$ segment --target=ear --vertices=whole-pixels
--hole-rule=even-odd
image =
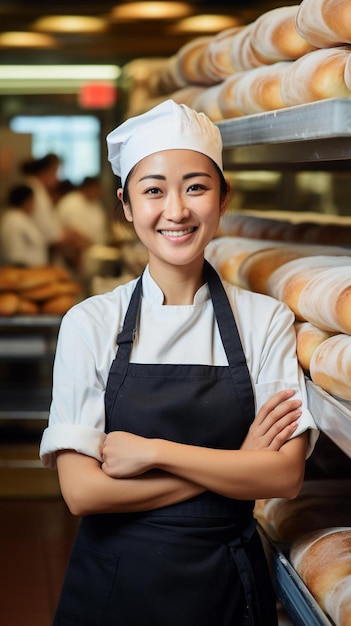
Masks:
[[[133,218],[131,209],[129,203],[125,203],[123,200],[123,188],[119,188],[117,191],[117,197],[120,201],[122,205],[125,217],[128,222],[133,222]]]
[[[226,211],[228,207],[230,196],[231,191],[231,187],[230,183],[226,178],[227,190],[226,194],[222,197],[221,196],[220,211],[220,216],[222,217]]]

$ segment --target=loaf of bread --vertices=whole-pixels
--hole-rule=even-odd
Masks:
[[[349,496],[351,488],[351,480],[337,480],[305,481],[300,494],[293,500],[282,498],[274,498],[258,500],[255,505],[255,517],[274,542],[292,543],[305,534],[331,526],[345,526],[350,522],[351,504]]]
[[[291,563],[313,596],[321,607],[338,626],[350,626],[351,622],[351,530],[350,526],[328,528],[307,534],[294,542],[291,548],[290,555]]]
[[[221,82],[217,94],[217,102],[219,110],[223,119],[231,119],[245,115],[245,111],[239,107],[236,101],[236,85],[242,76],[242,72],[236,72]],[[235,231],[228,234],[236,235]]]
[[[351,256],[344,256],[343,251],[340,247],[340,255],[319,255],[305,256],[293,260],[285,264],[272,273],[267,282],[267,293],[272,296],[286,303],[294,313],[297,319],[302,321],[306,321],[301,311],[299,303],[302,291],[311,279],[320,275],[321,271],[328,268],[336,268],[344,266],[351,266]]]
[[[313,45],[320,48],[335,46],[347,43],[351,43],[351,6],[349,0],[303,0],[300,5],[296,17],[296,28],[299,34],[307,41]]]
[[[321,329],[329,331],[351,334],[351,268],[349,264],[348,266],[339,266],[337,270],[333,267],[321,270],[318,274],[309,280],[302,290],[298,302],[298,306],[302,319],[310,322]]]
[[[5,291],[0,293],[0,316],[9,316],[16,315],[18,311],[20,302],[20,297],[15,293]]]
[[[211,73],[216,81],[222,81],[236,72],[238,71],[234,64],[232,53],[233,37],[242,30],[243,26],[236,26],[222,31],[211,40],[208,44],[208,56],[207,60],[209,73]]]
[[[7,266],[0,268],[0,315],[4,316],[25,315],[36,315],[42,313],[63,314],[76,302],[82,291],[81,285],[72,279],[70,274],[65,268],[57,266],[46,266],[30,268],[20,268]]]
[[[342,400],[351,401],[351,336],[342,333],[333,335],[321,343],[315,350],[311,358],[310,365],[310,375],[313,382],[333,396]]]
[[[207,259],[216,269],[223,279],[233,284],[239,285],[243,286],[239,278],[239,273],[240,267],[244,260],[256,251],[268,248],[275,246],[273,242],[235,237],[220,237],[211,241],[206,248],[205,255]]]
[[[253,253],[246,258],[241,264],[238,273],[240,283],[246,288],[260,293],[267,294],[267,287],[268,279],[275,270],[284,264],[301,257],[304,254],[296,248],[288,246],[284,247],[280,246],[264,249]]]
[[[295,325],[297,345],[297,349],[296,350],[298,359],[301,366],[307,373],[310,369],[311,360],[314,353],[320,344],[333,335],[333,333],[323,330],[315,326],[308,322],[296,322]]]
[[[216,81],[211,73],[207,68],[208,45],[212,39],[210,36],[203,36],[191,40],[179,49],[176,55],[176,73],[183,78],[185,84],[200,85],[213,85]],[[219,77],[216,82],[219,82]]]
[[[294,60],[312,51],[315,47],[299,34],[296,28],[295,21],[299,6],[296,5],[278,7],[265,12],[257,18],[252,27],[251,40],[251,45],[256,56],[265,64],[270,64],[279,61],[290,60]]]
[[[293,62],[286,61],[282,61],[269,65],[263,65],[259,67],[253,68],[241,74],[240,79],[236,84],[234,94],[236,107],[248,114],[252,114],[284,108],[286,104],[281,95],[281,81]]]
[[[232,35],[231,56],[233,65],[238,72],[249,70],[255,67],[262,65],[262,61],[258,58],[253,49],[252,44],[252,33],[254,26],[254,22],[253,22],[246,25]]]
[[[350,97],[351,93],[345,82],[345,67],[351,53],[351,48],[344,46],[315,50],[292,62],[283,74],[281,78],[281,97],[286,106],[292,106],[332,98]]]
[[[214,122],[221,121],[223,117],[221,110],[218,103],[218,99],[219,93],[221,89],[221,82],[220,84],[211,86],[204,89],[193,95],[192,105],[195,110],[200,111],[204,113]]]

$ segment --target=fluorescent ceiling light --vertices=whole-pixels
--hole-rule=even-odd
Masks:
[[[53,16],[44,16],[34,21],[31,26],[34,30],[38,30],[51,32],[72,33],[78,33],[82,34],[87,33],[100,32],[106,29],[107,25],[106,21],[101,18],[96,17],[73,15],[57,15]]]
[[[119,66],[115,65],[72,65],[68,64],[66,65],[0,65],[0,80],[30,80],[34,79],[43,80],[101,80],[114,81],[120,76],[121,70]]]
[[[149,1],[141,2],[129,2],[118,5],[112,9],[110,16],[111,19],[116,20],[133,20],[148,19],[152,20],[169,19],[175,19],[189,15],[194,11],[193,7],[185,2],[161,1]]]
[[[236,17],[227,15],[217,15],[206,14],[202,15],[192,16],[181,20],[168,28],[168,33],[217,33],[223,30],[240,25],[239,21]]]

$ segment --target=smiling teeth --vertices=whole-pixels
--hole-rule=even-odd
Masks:
[[[194,228],[189,228],[187,229],[175,231],[171,230],[162,230],[161,233],[166,236],[175,237],[180,237],[190,233],[193,232]]]

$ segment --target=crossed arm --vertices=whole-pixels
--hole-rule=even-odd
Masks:
[[[292,399],[293,390],[284,390],[274,395],[259,411],[240,450],[219,450],[181,444],[159,439],[148,439],[120,431],[107,434],[102,452],[103,460],[101,465],[97,460],[70,450],[60,451],[57,455],[57,464],[62,494],[72,513],[78,515],[119,512],[136,512],[154,509],[186,500],[206,490],[211,490],[231,498],[252,499],[277,496],[286,497],[295,497],[299,491],[303,478],[307,439],[305,434],[288,441],[296,428],[301,401]]]

